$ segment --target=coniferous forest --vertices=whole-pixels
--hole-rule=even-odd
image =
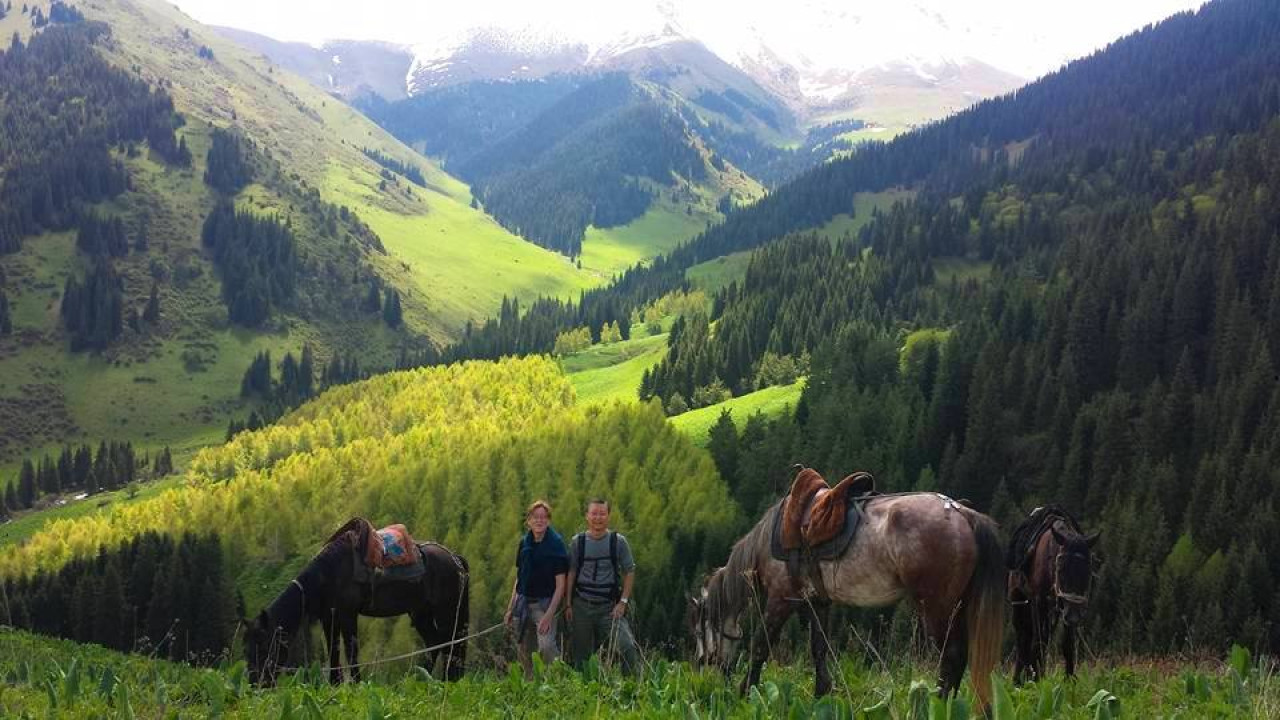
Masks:
[[[529,83],[479,84],[472,89],[450,89],[399,103],[369,107],[373,117],[406,142],[424,141],[428,153],[445,155],[448,169],[469,182],[485,209],[506,228],[537,244],[572,257],[579,256],[586,226],[611,227],[630,222],[647,211],[658,188],[671,187],[675,175],[693,183],[705,178],[707,171],[702,157],[692,144],[686,119],[624,75],[615,73],[585,82],[559,78]],[[527,105],[541,111],[531,118],[525,115]],[[458,137],[474,138],[474,143],[459,142]],[[390,170],[402,171],[373,157]]]
[[[18,251],[23,236],[70,227],[77,221],[80,205],[99,201],[124,192],[128,180],[121,161],[110,152],[114,146],[146,144],[166,162],[182,165],[190,164],[190,153],[173,132],[181,121],[169,96],[105,62],[92,46],[110,35],[110,28],[100,23],[78,23],[48,27],[25,45],[16,40],[0,56],[0,121],[9,141],[0,146],[0,166],[6,170],[6,181],[0,188],[0,254]]]
[[[278,220],[236,210],[231,202],[223,201],[218,204],[205,220],[202,231],[203,243],[212,253],[221,274],[224,301],[231,321],[250,327],[260,326],[269,318],[273,310],[293,297],[297,268],[296,242],[290,229]]]

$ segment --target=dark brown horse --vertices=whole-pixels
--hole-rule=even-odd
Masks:
[[[1020,683],[1029,678],[1035,680],[1043,677],[1045,657],[1059,618],[1062,622],[1061,648],[1067,676],[1074,675],[1078,627],[1086,619],[1093,568],[1092,551],[1101,533],[1085,536],[1076,521],[1065,511],[1055,507],[1038,508],[1014,533],[1008,563],[1010,570],[1009,593],[1016,637],[1015,683]]]
[[[359,682],[357,616],[384,617],[409,614],[413,626],[428,648],[467,637],[469,629],[469,570],[465,559],[436,543],[419,544],[426,573],[416,580],[379,580],[376,586],[359,580],[358,556],[353,550],[354,535],[342,533],[328,543],[255,620],[241,619],[246,626],[245,651],[251,682],[271,686],[284,667],[298,657],[299,630],[306,631],[314,622],[321,622],[326,640],[331,683],[342,682],[339,642],[345,644],[351,680]],[[459,643],[431,652],[425,665],[430,670],[444,657],[444,676],[450,680],[461,678],[465,663],[465,643]]]
[[[740,688],[744,692],[759,681],[761,669],[786,620],[798,610],[810,623],[810,649],[815,669],[815,696],[828,693],[832,684],[826,661],[831,653],[826,634],[831,602],[866,607],[886,606],[908,597],[920,610],[926,631],[942,651],[938,692],[944,695],[957,691],[968,664],[975,693],[984,705],[990,703],[990,675],[999,660],[1003,628],[1004,567],[995,524],[990,518],[934,492],[878,496],[865,502],[863,524],[843,556],[818,563],[818,574],[826,594],[802,599],[804,587],[770,551],[771,535],[782,502],[774,505],[747,535],[736,543],[725,566],[715,571],[689,606],[698,662],[719,664],[728,673],[737,643],[742,638],[743,612],[760,613],[765,623],[755,644],[749,670]]]

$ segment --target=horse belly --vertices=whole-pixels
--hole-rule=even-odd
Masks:
[[[403,582],[392,582],[375,585],[372,589],[366,590],[361,604],[360,615],[368,617],[381,618],[395,617],[406,613],[415,605],[414,601],[418,587],[418,583]]]
[[[820,565],[823,582],[829,597],[838,603],[863,607],[879,607],[891,605],[901,600],[905,593],[905,589],[899,581],[895,574],[866,568],[860,568],[841,560]]]

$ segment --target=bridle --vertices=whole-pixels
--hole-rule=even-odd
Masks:
[[[709,608],[704,598],[698,601],[699,611],[699,636],[705,638],[709,625],[713,624],[710,615]],[[711,630],[723,641],[728,641],[739,642],[744,638],[741,632],[734,634],[725,629],[725,622],[714,623],[717,627]]]
[[[1063,603],[1079,606],[1084,606],[1088,604],[1088,592],[1092,579],[1091,575],[1084,593],[1071,593],[1063,590],[1060,583],[1061,568],[1065,565],[1066,556],[1088,557],[1079,553],[1068,553],[1064,547],[1055,555],[1053,578],[1053,591],[1056,598]]]

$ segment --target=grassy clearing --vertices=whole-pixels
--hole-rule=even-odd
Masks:
[[[864,142],[874,141],[887,142],[908,130],[903,126],[888,127],[878,125],[840,134],[839,138],[856,144]]]
[[[745,276],[753,251],[741,251],[692,266],[686,270],[685,277],[695,287],[712,294],[726,287],[733,282],[742,280]]]
[[[675,189],[650,183],[649,187],[655,194],[655,200],[645,214],[627,225],[611,228],[588,227],[583,241],[582,268],[600,282],[605,282],[626,269],[672,250],[704,230],[709,224],[721,221],[723,217],[715,208],[722,197],[731,192],[739,203],[752,202],[764,194],[763,187],[736,169],[729,168],[722,172],[710,169],[706,181],[699,185],[684,184]]]
[[[710,429],[719,418],[722,411],[727,409],[740,429],[749,417],[757,413],[767,416],[775,416],[792,410],[799,399],[804,383],[803,379],[790,385],[772,387],[737,397],[722,403],[690,411],[669,419],[673,425],[700,446],[706,446]]]
[[[884,212],[890,209],[894,203],[908,201],[914,197],[914,191],[899,189],[891,189],[873,193],[856,193],[854,199],[854,215],[840,214],[833,218],[824,225],[816,229],[817,234],[825,235],[833,244],[846,236],[856,239],[859,233],[871,220],[874,211]]]
[[[666,353],[667,333],[606,345],[597,345],[585,351],[563,358],[561,365],[574,387],[579,403],[602,404],[616,400],[625,401],[637,401],[637,394],[644,371],[656,365]]]
[[[984,281],[990,277],[992,266],[989,261],[981,261],[958,257],[933,258],[932,263],[934,273],[938,282],[942,283],[959,282],[966,282],[970,280]]]
[[[627,225],[611,228],[588,227],[583,243],[582,268],[603,283],[634,265],[670,251],[703,230],[709,223],[719,221],[722,216],[699,202],[690,213],[664,199],[653,204],[645,214]]]
[[[527,682],[515,669],[471,671],[458,683],[437,683],[420,670],[399,666],[375,669],[373,681],[330,688],[316,669],[286,677],[275,690],[258,690],[249,685],[241,662],[217,669],[198,669],[0,629],[0,715],[7,717],[61,717],[75,720],[104,717],[348,718],[475,717],[759,718],[763,717],[940,720],[974,717],[969,689],[949,705],[930,699],[931,669],[926,663],[873,668],[846,656],[832,667],[837,687],[829,697],[815,702],[807,662],[795,660],[767,665],[761,686],[743,698],[716,670],[693,670],[688,664],[651,657],[641,680],[622,679],[593,663],[580,675],[559,664],[544,669],[538,659],[536,679]],[[1084,669],[1073,682],[1055,674],[1036,684],[1014,689],[998,677],[994,720],[1033,718],[1194,718],[1275,717],[1280,695],[1273,662],[1250,663],[1246,657],[1242,673],[1234,663],[1119,665]]]

